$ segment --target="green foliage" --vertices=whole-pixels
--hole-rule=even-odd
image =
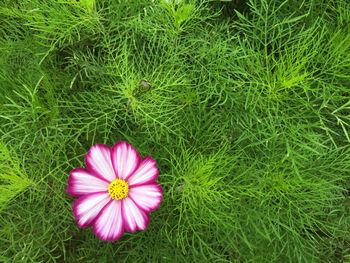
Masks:
[[[167,2],[163,2],[163,6],[165,7],[168,12],[175,27],[175,28],[179,29],[183,23],[187,20],[189,20],[195,9],[195,8],[194,4],[187,4],[183,2],[179,1],[179,3],[173,4],[175,3]]]
[[[15,154],[10,152],[4,144],[0,142],[0,193],[1,191],[0,200],[0,211],[4,208],[6,204],[18,195],[26,190],[26,189],[31,183],[21,166],[20,162]]]
[[[141,0],[117,1],[65,0],[47,1],[31,0],[17,1],[3,0],[0,9],[0,240],[0,262],[146,262],[346,262],[350,260],[350,146],[350,8],[346,0],[318,1],[257,1],[157,1]],[[152,213],[152,221],[147,231],[126,235],[115,244],[101,242],[87,229],[79,230],[74,221],[71,209],[72,200],[65,192],[68,172],[74,167],[83,166],[83,157],[90,145],[96,143],[112,144],[119,140],[127,140],[138,148],[142,155],[152,155],[157,161],[164,193],[164,200],[159,210]]]
[[[94,0],[71,0],[72,2],[78,4],[76,5],[81,5],[83,7],[89,12],[93,12],[96,4],[96,1]]]

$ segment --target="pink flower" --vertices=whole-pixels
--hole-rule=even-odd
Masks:
[[[67,193],[78,198],[73,205],[73,211],[79,227],[84,227],[93,226],[93,231],[101,240],[110,241],[115,241],[122,237],[125,231],[132,232],[139,230],[145,230],[150,222],[149,213],[159,207],[162,200],[163,195],[161,186],[156,181],[158,174],[158,170],[155,161],[149,156],[142,159],[136,149],[126,142],[121,141],[117,143],[111,148],[103,144],[94,145],[90,149],[85,158],[86,168],[77,168],[71,171],[68,180]]]

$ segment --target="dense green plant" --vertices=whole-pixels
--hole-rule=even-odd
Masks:
[[[78,1],[2,0],[0,9],[0,262],[346,262],[350,260],[350,40],[350,5],[346,0],[272,1],[262,0],[238,1],[90,0]],[[83,157],[90,145],[97,143],[112,144],[119,140],[127,140],[145,155],[153,155],[161,171],[159,180],[164,190],[164,200],[159,210],[153,213],[149,230],[127,235],[116,243],[102,243],[87,229],[77,229],[71,209],[72,200],[65,192],[68,172],[74,167],[83,165]]]
[[[0,188],[1,192],[0,201],[0,209],[3,209],[9,201],[25,190],[31,183],[27,176],[21,167],[20,163],[16,155],[12,154],[11,153],[4,144],[0,143],[0,181],[1,183]]]

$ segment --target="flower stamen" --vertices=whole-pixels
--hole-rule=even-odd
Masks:
[[[119,200],[126,198],[128,195],[129,190],[128,183],[125,181],[120,179],[116,179],[110,183],[108,188],[108,192],[112,199]]]

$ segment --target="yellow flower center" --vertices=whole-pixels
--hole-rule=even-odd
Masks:
[[[108,188],[108,192],[112,199],[119,200],[120,200],[128,196],[129,189],[128,184],[126,181],[120,179],[116,179],[110,183]]]

